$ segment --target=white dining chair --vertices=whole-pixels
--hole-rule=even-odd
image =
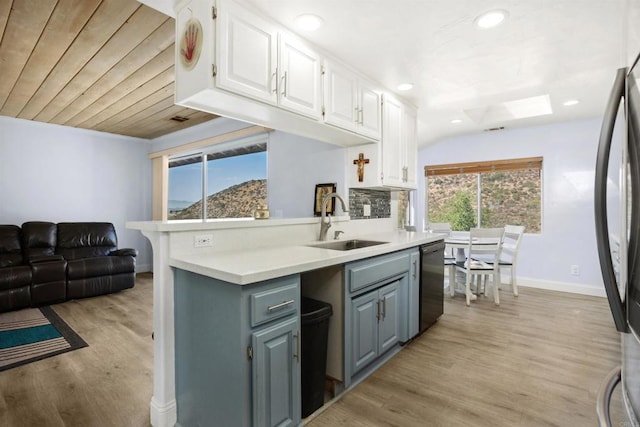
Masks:
[[[472,228],[469,233],[469,242],[467,252],[467,259],[463,264],[459,263],[455,267],[457,271],[461,271],[466,274],[465,287],[466,305],[469,306],[471,301],[477,298],[471,291],[471,280],[484,278],[484,276],[488,276],[492,277],[492,288],[495,304],[499,305],[500,266],[499,264],[505,228]],[[478,286],[476,292],[481,292]],[[482,281],[478,280],[478,284]]]
[[[445,247],[444,265],[447,271],[450,294],[453,297],[455,293],[455,266],[456,262],[453,248],[449,248]],[[443,234],[445,239],[451,236],[452,227],[450,223],[444,222],[440,223],[434,222],[429,222],[427,229],[429,232],[434,233]]]
[[[525,228],[524,226],[505,225],[505,231],[499,265],[500,269],[509,269],[510,277],[510,282],[512,287],[513,295],[518,296],[517,280],[516,275],[516,268],[519,248]]]
[[[509,269],[510,283],[512,287],[513,295],[517,297],[518,293],[516,270],[519,248],[525,230],[525,226],[505,225],[505,231],[503,239],[503,243],[499,263],[500,270]],[[486,258],[478,256],[476,259],[487,262]],[[502,278],[502,273],[499,277]]]

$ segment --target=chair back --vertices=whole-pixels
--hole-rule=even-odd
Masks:
[[[517,257],[519,247],[525,230],[525,226],[505,225],[505,230],[502,249],[502,254],[504,261],[509,262],[512,264],[515,264]]]
[[[430,222],[428,225],[428,230],[433,233],[437,233],[444,234],[448,236],[451,234],[452,228],[451,224],[449,223],[442,223]]]
[[[504,237],[505,229],[503,228],[471,228],[469,235],[468,259],[473,259],[477,258],[486,259],[489,264],[493,263],[496,268],[498,264],[502,247],[502,242]]]

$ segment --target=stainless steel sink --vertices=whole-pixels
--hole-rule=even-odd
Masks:
[[[323,243],[319,243],[307,246],[318,248],[344,251],[362,248],[372,246],[388,243],[388,242],[373,241],[365,240],[352,239],[350,240],[339,240],[331,241]]]

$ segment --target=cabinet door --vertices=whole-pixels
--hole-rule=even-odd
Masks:
[[[331,63],[325,62],[324,79],[324,96],[325,122],[350,131],[355,131],[357,118],[356,79],[355,74]]]
[[[404,141],[404,162],[406,170],[405,175],[405,187],[415,189],[417,188],[417,114],[416,110],[405,106],[403,111],[404,125],[403,137]]]
[[[400,330],[400,306],[399,281],[395,281],[390,284],[385,286],[379,290],[379,298],[381,306],[381,313],[378,326],[379,330],[379,338],[378,336],[379,347],[378,354],[382,354],[390,348],[394,346],[399,340]]]
[[[382,160],[383,184],[389,186],[394,186],[403,187],[404,150],[402,149],[403,107],[401,103],[391,97],[385,96],[383,104],[383,125],[382,148]]]
[[[360,126],[358,131],[359,133],[379,140],[381,137],[381,113],[382,109],[380,93],[376,91],[365,83],[361,82],[359,86],[358,94],[359,114],[359,122]]]
[[[298,318],[296,317],[259,331],[252,334],[252,343],[254,354],[252,363],[253,381],[252,385],[254,425],[258,427],[284,426],[297,426],[300,419],[300,410],[301,395],[300,391],[299,334]]]
[[[374,291],[352,300],[352,374],[357,372],[377,357],[378,351],[378,316],[379,312],[378,299],[378,292]]]
[[[279,77],[280,81],[278,86],[280,106],[316,119],[321,118],[321,68],[319,55],[295,38],[284,33],[280,35],[279,68]]]
[[[276,81],[277,53],[277,31],[275,27],[232,1],[220,1],[218,6],[217,59],[218,73],[216,79],[216,86],[240,94],[272,104],[277,104]]]

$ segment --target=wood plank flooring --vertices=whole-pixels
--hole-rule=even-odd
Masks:
[[[595,402],[597,391],[601,381],[610,369],[620,363],[619,340],[605,299],[522,287],[518,298],[501,291],[501,305],[495,307],[491,293],[466,307],[464,296],[445,297],[445,313],[438,322],[375,373],[309,423],[309,427],[343,426],[596,426]],[[622,402],[618,394],[612,406],[613,420],[622,420]]]
[[[506,291],[501,293],[501,306],[494,306],[491,296],[480,299],[467,308],[462,297],[445,298],[445,313],[437,323],[374,374],[308,422],[309,427],[347,426],[596,426],[595,398],[600,381],[620,359],[618,340],[605,299],[521,287],[518,299]],[[152,277],[147,274],[138,276],[136,287],[116,294],[53,305],[57,313],[89,343],[89,347],[6,371],[0,373],[0,426],[149,426],[149,404],[152,392]],[[614,426],[622,425],[622,403],[618,397],[613,404]]]
[[[67,302],[51,306],[90,346],[84,348],[12,369],[0,373],[0,426],[6,427],[57,426],[79,427],[100,426],[149,426],[149,405],[152,393],[153,352],[151,335],[152,331],[152,276],[148,274],[138,275],[136,287],[114,294]]]

